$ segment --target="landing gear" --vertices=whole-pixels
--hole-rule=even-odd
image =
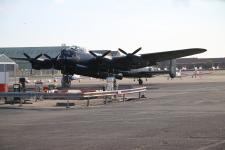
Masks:
[[[69,75],[63,75],[62,79],[61,80],[61,84],[63,88],[67,88],[71,87],[71,76]]]
[[[106,85],[106,89],[105,87],[106,91],[110,91],[117,90],[118,89],[118,85],[116,81],[116,78],[114,77],[107,77],[106,80],[107,84]]]
[[[142,85],[143,83],[143,81],[140,77],[138,80],[139,85]]]

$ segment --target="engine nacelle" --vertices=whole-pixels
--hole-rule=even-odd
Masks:
[[[45,61],[40,60],[36,60],[31,62],[30,61],[32,69],[40,70],[41,69],[51,69],[52,67],[52,63],[48,60],[43,60]]]
[[[122,74],[110,74],[107,72],[100,72],[98,73],[94,74],[96,73],[91,73],[91,75],[88,76],[91,76],[92,74],[93,77],[98,78],[106,79],[108,77],[115,77],[117,79],[122,80],[123,76]]]
[[[116,74],[113,76],[117,79],[122,80],[123,76],[123,74],[119,73],[120,74]]]

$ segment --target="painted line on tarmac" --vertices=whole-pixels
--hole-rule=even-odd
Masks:
[[[212,144],[202,147],[196,150],[209,150],[215,148],[220,145],[223,144],[225,144],[225,140]]]

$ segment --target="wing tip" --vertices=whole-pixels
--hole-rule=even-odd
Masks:
[[[203,53],[207,51],[207,49],[201,48],[191,48],[187,49],[184,49],[184,50],[192,52],[194,54],[192,55],[197,54]]]
[[[195,48],[195,51],[198,53],[203,53],[207,51],[207,49],[201,48]]]

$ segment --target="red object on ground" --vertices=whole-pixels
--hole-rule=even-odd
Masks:
[[[6,84],[0,84],[0,92],[8,92],[8,85]]]
[[[49,90],[47,86],[44,86],[43,89],[43,91],[47,93],[48,89]]]

